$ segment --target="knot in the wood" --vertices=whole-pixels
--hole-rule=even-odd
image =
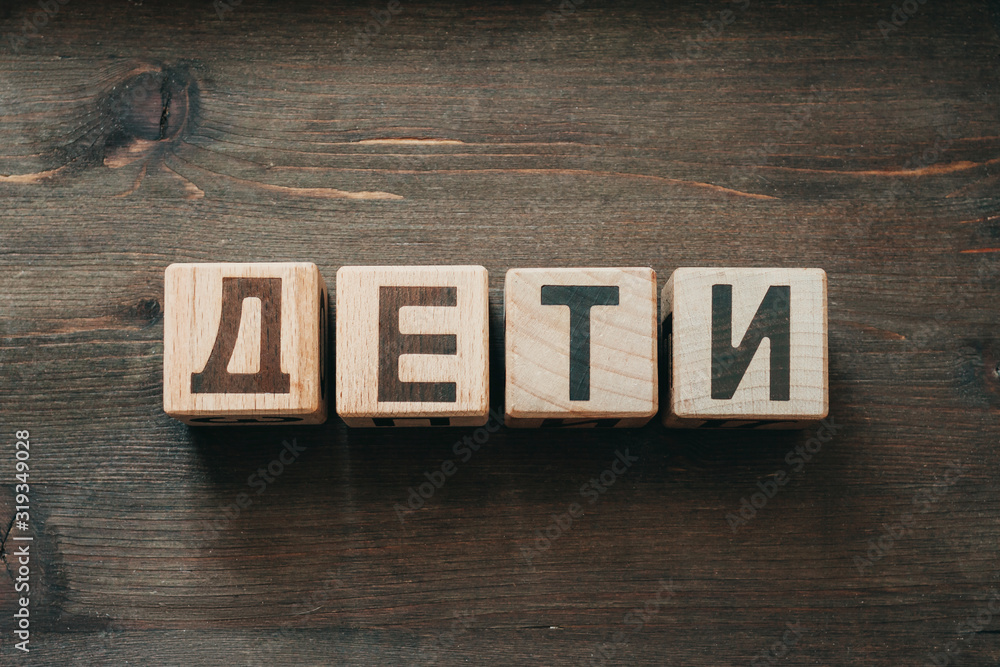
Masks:
[[[149,323],[156,323],[160,318],[162,311],[159,301],[154,298],[140,300],[130,308],[132,314],[141,321]]]
[[[173,139],[183,130],[190,114],[193,82],[186,69],[145,72],[131,77],[119,85],[109,101],[118,136],[115,143],[126,143],[130,140],[160,141]]]

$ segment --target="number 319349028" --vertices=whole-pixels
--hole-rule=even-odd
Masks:
[[[30,443],[28,430],[19,430],[15,434],[17,441],[15,445],[15,477],[19,483],[15,487],[17,508],[18,512],[15,518],[18,521],[28,521],[27,509],[29,500],[28,496],[29,490],[28,480],[29,474]]]

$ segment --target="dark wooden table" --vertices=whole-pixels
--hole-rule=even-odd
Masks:
[[[35,0],[4,3],[0,30],[0,528],[7,573],[0,585],[0,662],[5,665],[318,664],[994,665],[1000,663],[1000,428],[1000,262],[1000,6],[995,2],[895,1],[873,2],[544,3],[458,6],[405,0],[372,3],[50,0],[48,14]],[[493,406],[502,404],[502,283],[510,266],[652,265],[662,283],[679,265],[820,266],[829,273],[832,438],[808,444],[815,433],[719,433],[662,429],[496,431],[476,453],[453,447],[474,429],[348,430],[334,418],[322,427],[192,429],[166,418],[161,407],[163,270],[172,261],[312,260],[329,280],[343,264],[475,263],[490,269]],[[28,655],[15,648],[15,473],[14,432],[30,429],[31,636]],[[405,507],[411,492],[450,459],[458,470],[415,511]],[[618,451],[639,459],[600,494],[583,488],[609,468]],[[278,457],[286,441],[302,452],[269,483],[252,476]],[[552,524],[575,501],[586,513],[564,529]]]

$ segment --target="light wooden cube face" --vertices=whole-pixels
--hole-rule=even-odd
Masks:
[[[336,364],[337,412],[347,425],[359,427],[384,426],[481,426],[488,421],[488,274],[482,266],[352,267],[342,267],[337,274],[337,317]]]
[[[634,427],[646,423],[657,412],[657,311],[655,271],[648,268],[558,268],[550,269],[509,269],[505,282],[505,424],[514,427],[538,427],[601,426]]]
[[[802,428],[826,417],[828,410],[827,289],[826,272],[818,269],[742,268],[682,268],[675,271],[662,291],[663,332],[669,363],[669,395],[663,415],[664,425],[678,427],[751,428]]]
[[[316,266],[310,263],[219,263],[211,264],[172,264],[165,271],[164,326],[164,409],[167,414],[190,425],[320,423],[326,421],[325,366],[327,298],[326,285]]]

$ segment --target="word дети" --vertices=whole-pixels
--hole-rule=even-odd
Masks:
[[[803,428],[822,420],[828,413],[827,282],[824,270],[792,268],[678,268],[666,282],[657,305],[657,276],[651,268],[543,268],[508,270],[505,280],[505,424],[509,427],[639,427],[659,412],[660,383],[665,381],[663,425],[684,428]],[[334,382],[327,382],[328,288],[317,266],[310,263],[171,264],[165,272],[164,325],[164,412],[190,425],[322,423],[327,419],[328,384],[336,389],[336,413],[349,427],[483,426],[489,417],[489,321],[488,272],[481,266],[350,266],[339,269],[336,281],[336,357]]]

